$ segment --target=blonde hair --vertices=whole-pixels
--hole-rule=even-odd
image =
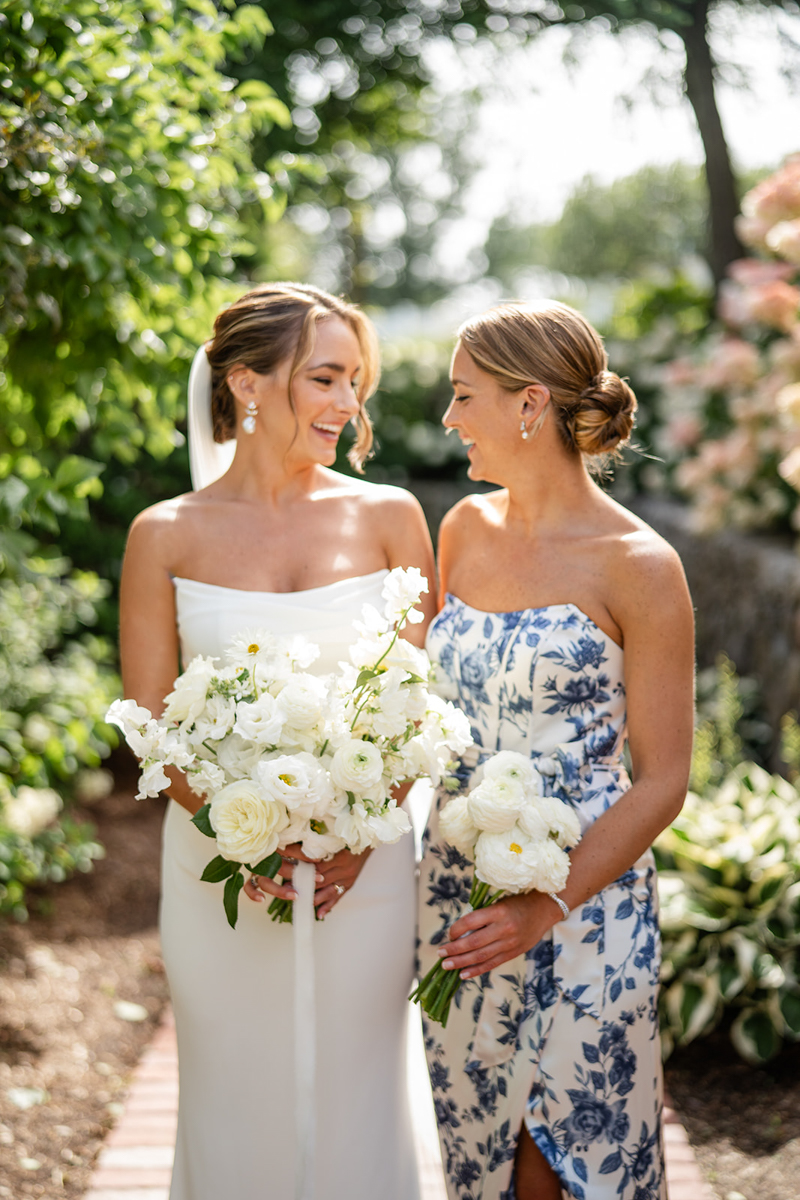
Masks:
[[[377,335],[369,318],[357,307],[312,286],[298,283],[266,283],[251,290],[217,316],[212,340],[205,346],[212,373],[211,409],[215,442],[223,442],[236,436],[236,406],[226,378],[234,367],[244,365],[259,374],[271,374],[285,359],[292,358],[289,382],[289,398],[293,408],[292,382],[297,374],[313,353],[318,322],[337,316],[351,327],[359,343],[362,361],[356,392],[360,408],[355,418],[356,439],[348,454],[349,461],[360,472],[373,446],[372,426],[365,404],[377,387],[380,371]]]
[[[535,382],[549,389],[554,416],[564,444],[571,450],[586,455],[603,455],[618,449],[629,441],[638,402],[627,382],[608,370],[608,358],[600,336],[579,312],[559,302],[546,301],[539,305],[512,302],[500,304],[462,325],[457,336],[474,361],[508,392],[517,392]]]

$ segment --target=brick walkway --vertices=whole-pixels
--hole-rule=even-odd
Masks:
[[[174,1025],[170,1013],[162,1024],[135,1071],[123,1115],[106,1140],[86,1200],[167,1200],[177,1119],[178,1081]],[[409,1056],[409,1077],[414,1099],[413,1110],[423,1200],[446,1200],[421,1041],[415,1038]],[[715,1200],[713,1192],[703,1180],[684,1129],[672,1108],[666,1107],[664,1121],[669,1200]]]

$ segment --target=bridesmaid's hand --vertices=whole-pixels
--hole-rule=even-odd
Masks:
[[[266,894],[282,899],[293,901],[298,897],[291,883],[293,868],[298,860],[321,866],[304,854],[300,844],[287,846],[279,852],[284,861],[275,879],[264,876],[253,876],[245,883],[244,892],[252,900],[263,901]],[[317,886],[322,882],[323,878],[318,869],[315,877]]]
[[[523,895],[509,896],[488,907],[467,914],[452,925],[449,932],[450,945],[439,949],[438,953],[444,960],[442,966],[448,970],[458,970],[462,979],[467,980],[481,975],[525,953],[540,941],[561,915],[559,907],[546,895],[536,891]]]
[[[318,881],[314,902],[317,909],[317,915],[322,919],[353,885],[372,851],[368,850],[359,855],[355,855],[348,850],[342,850],[330,859],[319,864]]]

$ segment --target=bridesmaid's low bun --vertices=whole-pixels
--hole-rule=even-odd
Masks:
[[[580,395],[574,411],[565,417],[564,423],[577,450],[586,455],[596,455],[611,452],[625,445],[628,441],[632,432],[637,404],[636,398],[630,386],[614,372],[603,370],[596,374]]]

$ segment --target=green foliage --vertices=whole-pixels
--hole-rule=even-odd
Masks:
[[[699,680],[699,717],[689,794],[680,817],[656,840],[663,947],[661,1019],[665,1055],[728,1021],[734,1047],[749,1062],[763,1062],[777,1054],[784,1038],[800,1039],[800,796],[793,784],[742,756],[766,740],[753,685],[737,678],[731,663],[724,658]],[[800,744],[795,725],[787,730],[790,745]]]
[[[0,16],[0,145],[2,224],[0,231],[0,353],[6,362],[0,377],[0,505],[12,529],[31,523],[55,533],[61,518],[86,516],[88,498],[98,496],[100,464],[116,459],[130,464],[142,449],[162,458],[176,445],[175,422],[182,415],[188,362],[230,288],[222,281],[234,271],[235,257],[253,249],[243,238],[242,210],[259,211],[263,220],[278,214],[288,180],[285,165],[275,163],[273,172],[254,173],[248,149],[253,133],[289,119],[285,108],[266,85],[251,80],[239,86],[219,69],[225,59],[240,56],[269,30],[262,10],[244,4],[225,16],[208,0],[148,0],[144,5],[128,0],[37,0],[10,0]]]
[[[103,848],[94,839],[94,831],[91,825],[66,818],[30,838],[2,829],[2,813],[0,813],[0,914],[9,914],[18,920],[25,920],[29,914],[25,895],[31,886],[62,882],[77,871],[89,872],[95,860],[103,857]]]

